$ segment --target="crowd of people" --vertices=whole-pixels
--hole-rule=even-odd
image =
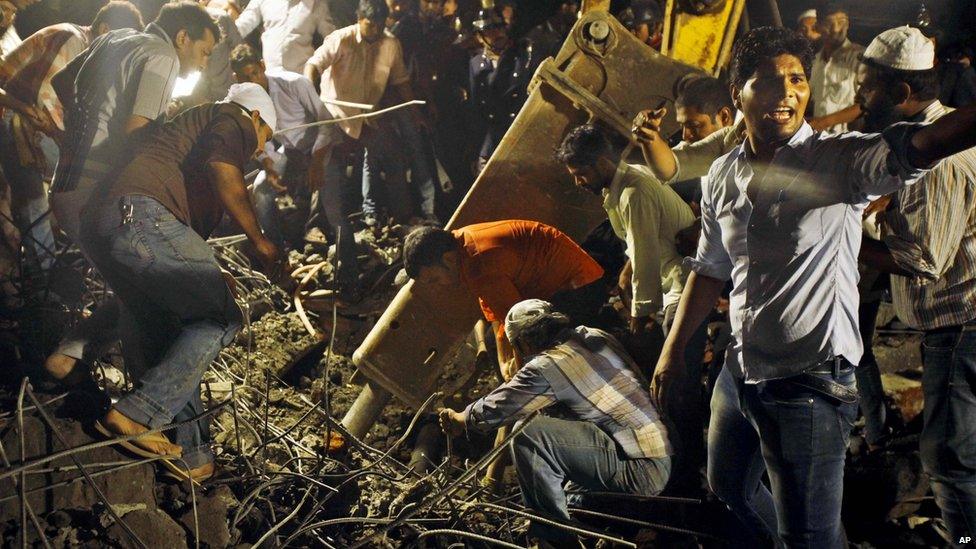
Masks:
[[[879,370],[870,348],[881,295],[888,290],[899,320],[924,333],[922,460],[952,539],[973,536],[976,523],[976,294],[976,218],[976,80],[970,48],[941,41],[932,25],[886,29],[864,47],[849,40],[849,9],[833,2],[801,13],[794,29],[758,27],[737,38],[726,80],[702,76],[685,83],[673,104],[681,135],[662,135],[665,107],[638,113],[630,137],[643,161],[623,156],[621,139],[598,121],[571,128],[554,154],[579,189],[603,199],[605,236],[619,244],[621,262],[602,261],[556,228],[525,220],[496,220],[447,231],[441,227],[490,158],[526,100],[535,67],[558,51],[577,17],[578,2],[564,2],[540,25],[517,34],[517,3],[489,2],[463,21],[455,0],[361,0],[348,15],[319,0],[171,1],[149,16],[125,0],[107,1],[88,25],[54,24],[20,40],[11,23],[32,0],[0,0],[0,170],[10,189],[11,216],[23,236],[24,269],[52,270],[63,246],[74,245],[107,282],[113,296],[67,333],[43,365],[48,375],[68,387],[92,384],[87,365],[120,338],[135,387],[106,411],[94,428],[121,444],[140,456],[157,457],[172,477],[200,483],[214,475],[214,458],[199,383],[214,357],[233,340],[242,323],[231,279],[221,270],[206,240],[224,224],[247,236],[252,254],[273,280],[281,280],[289,247],[335,244],[335,294],[346,303],[362,298],[355,232],[395,222],[418,226],[402,244],[405,274],[419,284],[466,287],[477,299],[494,337],[503,384],[462,411],[441,409],[440,424],[449,436],[513,425],[536,411],[561,410],[535,419],[512,440],[512,456],[526,507],[556,521],[569,521],[567,490],[696,494],[702,481],[739,517],[747,544],[842,548],[846,541],[841,519],[845,454],[859,408],[871,452],[890,440]],[[657,0],[641,0],[613,13],[647,48],[660,49],[664,16]],[[559,548],[580,542],[564,529],[536,521],[528,537]],[[707,318],[726,314],[729,343],[710,345],[717,368],[706,368]],[[279,196],[288,194],[307,220],[297,236],[282,225]],[[199,73],[190,93],[173,98],[177,81]],[[604,314],[613,300],[623,305],[619,315]]]

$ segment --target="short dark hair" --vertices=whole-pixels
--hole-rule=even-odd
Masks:
[[[554,156],[557,161],[573,166],[593,166],[601,156],[610,155],[612,151],[612,146],[605,132],[598,126],[594,124],[584,124],[573,129],[566,135],[561,144],[554,152]]]
[[[926,101],[936,99],[940,93],[940,83],[937,69],[917,70],[901,70],[884,66],[872,59],[862,59],[863,63],[873,69],[881,87],[890,89],[899,83],[905,83],[910,87],[913,95],[919,100]]]
[[[727,85],[718,79],[710,77],[701,77],[690,82],[677,97],[675,104],[676,108],[693,108],[704,114],[713,117],[719,114],[722,108],[728,108],[732,114],[735,110],[730,91]]]
[[[112,0],[102,7],[96,14],[91,23],[91,28],[95,29],[102,24],[106,24],[110,30],[114,30],[126,28],[132,28],[140,31],[144,29],[144,24],[141,13],[132,3],[126,0]]]
[[[230,54],[230,64],[233,72],[239,72],[249,65],[255,64],[259,64],[263,62],[261,55],[253,48],[248,44],[244,43],[235,47]]]
[[[408,234],[404,242],[402,255],[405,270],[408,276],[413,279],[417,279],[422,268],[440,265],[444,254],[458,249],[459,245],[454,236],[446,230],[432,227],[421,227]]]
[[[360,19],[367,19],[374,22],[384,22],[389,15],[389,8],[384,0],[360,0],[357,9],[357,17]]]
[[[767,26],[752,29],[735,45],[730,73],[730,79],[733,86],[740,89],[744,86],[746,81],[753,76],[758,68],[762,63],[784,54],[793,55],[799,59],[806,75],[810,75],[813,58],[813,50],[808,40],[794,31],[786,28],[772,27]]]
[[[203,6],[196,2],[184,0],[167,3],[162,7],[154,23],[162,28],[171,40],[175,40],[180,30],[186,30],[190,40],[202,40],[207,29],[213,34],[215,41],[221,41],[221,32],[215,20]]]
[[[834,1],[830,1],[828,2],[824,2],[822,6],[818,10],[818,18],[823,18],[838,13],[843,13],[848,16],[850,12],[845,3]]]

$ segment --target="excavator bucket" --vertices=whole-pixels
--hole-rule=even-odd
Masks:
[[[592,120],[630,139],[631,121],[640,110],[668,105],[673,101],[680,82],[691,74],[698,74],[697,69],[660,55],[633,37],[619,22],[603,11],[587,11],[578,21],[556,57],[545,60],[538,69],[531,84],[531,94],[485,168],[449,222],[448,229],[491,220],[512,219],[536,220],[558,228],[579,242],[606,217],[598,198],[576,188],[564,167],[553,159],[553,152],[571,128]],[[370,382],[343,422],[355,436],[366,432],[391,393],[416,408],[438,389],[438,380],[463,340],[481,316],[476,297],[459,286],[448,290],[428,288],[411,282],[402,288],[354,355],[354,362]],[[663,127],[669,133],[677,129],[671,109]]]

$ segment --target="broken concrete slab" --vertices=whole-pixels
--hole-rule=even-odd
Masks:
[[[198,495],[196,502],[196,520],[195,522],[193,504],[187,504],[183,513],[179,518],[179,522],[188,533],[191,541],[196,539],[202,547],[221,548],[227,547],[231,541],[231,535],[228,522],[228,504],[229,500],[226,493],[221,493],[220,489],[231,492],[226,486],[221,486],[202,495]]]
[[[186,535],[182,527],[163,511],[157,509],[147,510],[130,511],[122,519],[126,524],[145,545],[151,549],[178,549],[187,547]],[[119,523],[114,523],[106,530],[106,537],[118,547],[125,549],[139,547]]]
[[[922,412],[924,403],[922,385],[920,379],[913,379],[900,374],[886,374],[881,374],[883,387],[887,396],[893,403],[895,408],[901,416],[903,422],[906,426]]]

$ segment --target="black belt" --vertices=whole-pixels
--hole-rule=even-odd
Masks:
[[[853,369],[853,365],[841,356],[836,356],[797,375],[772,381],[767,383],[784,384],[796,389],[815,392],[835,402],[850,404],[856,403],[858,399],[857,391],[835,381],[821,377],[815,374],[829,374],[837,378],[842,371]]]

